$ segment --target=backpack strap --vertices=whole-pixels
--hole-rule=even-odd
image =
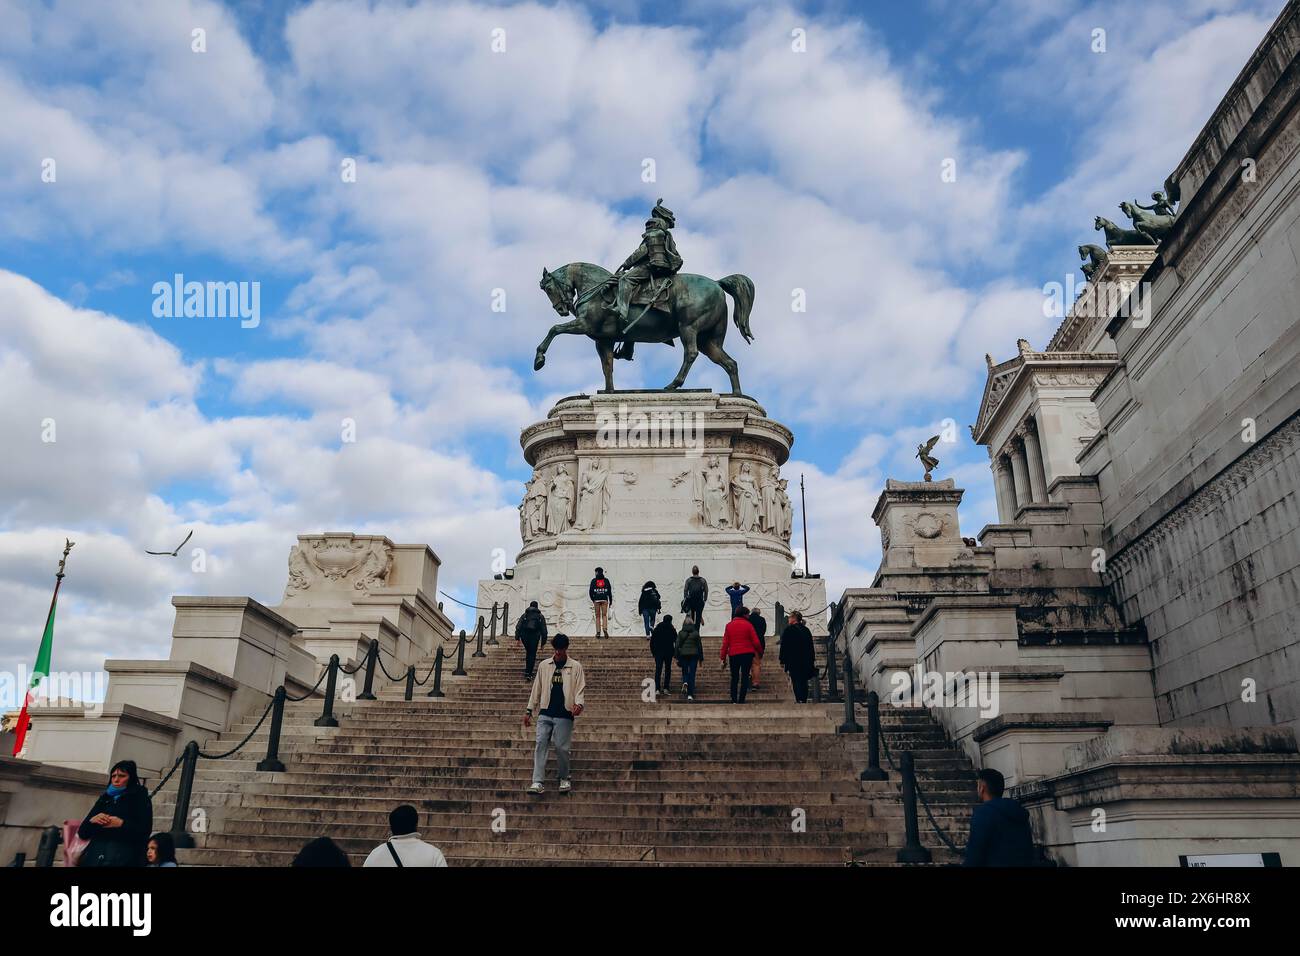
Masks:
[[[405,867],[401,859],[390,840],[386,841],[386,845],[397,867],[401,868]]]

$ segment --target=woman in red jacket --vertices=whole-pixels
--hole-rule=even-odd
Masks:
[[[732,704],[743,704],[750,685],[750,671],[755,655],[760,652],[761,645],[756,632],[748,619],[748,610],[741,605],[734,610],[732,619],[726,626],[721,647],[721,659],[725,665],[730,658],[731,678],[730,690]]]

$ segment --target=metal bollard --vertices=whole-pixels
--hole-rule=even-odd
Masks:
[[[898,851],[896,859],[900,863],[931,863],[931,853],[920,843],[917,814],[915,769],[913,755],[909,750],[901,754],[902,797],[904,808],[905,830],[905,846]]]
[[[486,643],[490,646],[497,646],[499,643],[497,639],[498,603],[494,602],[492,608],[491,630],[490,635]]]
[[[24,852],[17,852],[8,867],[11,868],[21,868],[25,867],[26,855]]]
[[[178,848],[194,848],[194,841],[188,830],[189,807],[200,748],[197,741],[192,740],[185,745],[171,832],[174,844]]]
[[[410,665],[406,676],[405,701],[411,701],[413,698],[413,694],[415,678],[415,669],[414,665]]]
[[[846,653],[844,657],[845,679],[844,705],[845,709],[845,720],[837,729],[837,733],[862,733],[862,727],[856,720],[851,656]]]
[[[510,638],[509,629],[510,625],[509,610],[509,601],[503,602],[501,636],[504,638]]]
[[[860,775],[860,780],[886,780],[889,775],[880,767],[879,758],[879,747],[881,731],[879,713],[879,699],[875,690],[867,693],[868,723],[868,766]]]
[[[363,691],[358,695],[357,700],[375,700],[376,698],[373,692],[373,682],[379,654],[379,643],[377,639],[372,639],[367,653],[366,670]]]
[[[778,601],[775,604],[774,634],[779,644],[782,633],[787,625],[787,616],[782,603]]]
[[[433,687],[429,692],[427,696],[433,698],[439,698],[446,697],[440,686],[442,677],[443,646],[440,644],[437,649],[435,658]]]
[[[826,644],[827,654],[828,699],[833,702],[837,702],[841,698],[838,686],[838,670],[836,662],[836,643],[834,635],[828,635]]]
[[[58,846],[62,843],[62,829],[53,825],[45,828],[42,832],[35,861],[36,867],[53,867],[54,859]]]
[[[326,691],[322,715],[314,722],[314,726],[321,727],[338,727],[338,722],[333,713],[333,709],[337,678],[340,662],[338,654],[332,654],[328,666],[328,675],[326,681]]]
[[[287,691],[282,684],[275,691],[272,707],[271,723],[266,757],[256,765],[256,769],[260,771],[281,772],[285,771],[285,766],[278,758],[278,751],[281,735],[283,715]]]
[[[466,633],[463,628],[460,633],[457,655],[457,663],[455,668],[452,672],[453,676],[465,676],[466,672],[464,668],[464,655],[466,643]]]
[[[476,650],[471,657],[480,658],[487,656],[483,650],[484,640],[485,622],[483,616],[479,615],[478,624],[476,634]],[[493,623],[495,626],[495,618]]]
[[[811,678],[812,684],[812,696],[814,703],[822,703],[821,679],[820,673],[814,666],[814,671]]]

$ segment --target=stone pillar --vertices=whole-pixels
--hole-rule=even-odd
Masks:
[[[1005,456],[1000,455],[995,458],[992,466],[994,475],[995,493],[999,515],[1000,523],[1010,523],[1014,521],[1015,511],[1015,493],[1009,464]]]
[[[1023,506],[1032,502],[1025,451],[1023,446],[1018,440],[1012,442],[1009,452],[1014,490],[1015,507],[1012,517],[1014,521],[1014,512]]]
[[[1027,461],[1029,483],[1032,500],[1036,503],[1047,503],[1046,485],[1043,460],[1037,433],[1032,425],[1028,425],[1024,430],[1022,438]]]

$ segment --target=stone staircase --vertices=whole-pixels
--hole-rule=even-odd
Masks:
[[[675,667],[676,693],[643,701],[643,680],[652,683],[653,661],[643,639],[574,637],[570,650],[587,673],[586,709],[574,729],[572,793],[558,793],[552,756],[545,795],[529,795],[534,733],[520,725],[529,686],[521,675],[522,653],[509,638],[483,658],[465,660],[468,676],[452,679],[445,664],[442,699],[429,699],[426,684],[406,703],[403,682],[383,687],[378,700],[336,704],[340,728],[315,728],[320,700],[287,705],[280,753],[286,772],[257,772],[268,736],[266,725],[231,759],[199,761],[190,807],[200,812],[205,832],[195,832],[196,848],[179,851],[182,864],[285,866],[308,839],[329,835],[357,864],[388,835],[387,812],[402,802],[420,809],[422,837],[440,847],[451,865],[792,865],[892,864],[905,836],[897,773],[884,782],[859,782],[867,751],[866,735],[836,735],[843,705],[795,703],[772,644],[762,686],[743,707],[729,704],[728,677],[717,661],[718,639],[707,640],[694,703],[686,703]],[[943,829],[962,846],[973,799],[973,773],[925,710],[885,708],[881,719],[892,751],[913,750],[920,783]],[[155,799],[155,829],[169,826],[176,792],[175,777]],[[939,864],[956,859],[938,841],[921,813],[921,838]],[[204,749],[227,750],[249,733],[259,713]]]

